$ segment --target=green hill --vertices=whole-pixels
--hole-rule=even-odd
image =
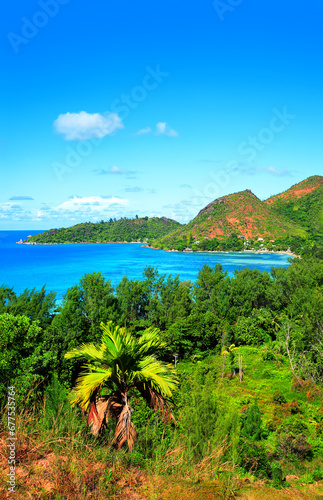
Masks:
[[[166,248],[171,248],[180,240],[187,240],[187,247],[196,241],[215,238],[223,241],[231,238],[233,234],[237,237],[244,237],[244,239],[251,240],[261,238],[268,240],[275,240],[283,235],[290,236],[306,236],[306,232],[303,227],[296,223],[287,219],[279,214],[268,205],[260,200],[249,190],[241,191],[215,200],[202,209],[196,217],[185,226],[180,227],[173,233],[162,238],[158,243]]]
[[[295,238],[303,243],[307,237],[317,243],[323,233],[323,176],[313,176],[262,202],[249,189],[216,199],[203,208],[193,220],[184,225],[165,217],[143,218],[113,220],[97,223],[83,223],[67,228],[53,229],[31,237],[24,243],[93,243],[116,242],[149,241],[151,247],[182,250],[188,247],[194,250],[244,250],[243,239],[255,242],[264,240],[268,249],[272,245],[270,241],[286,241],[287,249]]]
[[[146,217],[132,219],[124,218],[117,220],[111,220],[107,222],[102,221],[99,223],[90,223],[90,222],[78,224],[69,228],[52,229],[33,236],[23,243],[36,244],[81,243],[131,242],[134,241],[144,241],[150,238],[161,237],[178,228],[181,224],[165,217],[160,218],[156,217],[151,218]]]
[[[309,232],[317,235],[323,233],[323,176],[313,176],[293,186],[286,191],[277,195],[273,196],[266,200],[266,203],[272,207],[278,215],[281,215],[291,221],[301,225]]]

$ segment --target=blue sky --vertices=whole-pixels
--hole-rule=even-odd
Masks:
[[[0,131],[1,165],[0,201],[0,229],[44,229],[122,216],[165,215],[184,223],[193,218],[202,207],[219,196],[249,188],[262,200],[311,175],[323,175],[322,152],[323,123],[322,118],[322,56],[323,36],[321,28],[323,5],[320,1],[301,3],[273,0],[202,0],[195,2],[108,0],[77,0],[18,0],[4,5],[0,26],[2,36],[1,53],[5,74],[1,80],[2,116]]]

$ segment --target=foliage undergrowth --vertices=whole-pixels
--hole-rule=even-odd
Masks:
[[[240,348],[244,362],[244,378],[241,383],[238,376],[230,377],[227,372],[222,379],[222,359],[220,355],[211,355],[203,361],[179,363],[177,370],[182,384],[176,394],[174,415],[178,424],[166,426],[139,398],[133,401],[135,423],[138,430],[138,441],[132,453],[125,450],[117,451],[111,447],[113,428],[107,428],[101,438],[96,439],[89,433],[85,417],[80,410],[71,408],[67,400],[67,390],[55,377],[46,390],[42,401],[35,405],[20,405],[16,416],[17,487],[15,495],[16,499],[35,498],[52,500],[67,499],[145,499],[149,500],[202,499],[215,499],[302,498],[311,499],[320,498],[323,471],[320,451],[317,447],[317,425],[322,413],[322,395],[316,386],[299,388],[291,376],[286,361],[277,366],[274,360],[264,362],[259,350],[250,347]],[[311,447],[313,453],[304,457],[290,453],[285,442],[288,435],[301,429]],[[3,411],[1,429],[1,442],[0,487],[5,491],[7,470],[5,440],[7,431],[6,415]],[[270,370],[273,376],[269,379],[263,376],[264,369]],[[283,479],[289,476],[294,476],[292,485]],[[244,462],[244,451],[248,447],[248,461]],[[280,434],[281,425],[285,433]],[[280,418],[286,416],[285,422]]]
[[[1,437],[0,487],[6,496],[8,465],[6,406],[9,386],[16,386],[16,498],[52,499],[149,499],[222,498],[319,498],[323,476],[323,269],[321,260],[311,258],[293,261],[288,269],[272,269],[271,274],[253,269],[236,270],[232,278],[218,264],[214,269],[204,266],[194,284],[180,281],[178,277],[160,275],[156,269],[146,267],[143,280],[122,279],[116,290],[100,273],[88,274],[67,291],[61,306],[55,310],[55,295],[30,290],[18,296],[8,287],[0,286],[0,373]],[[137,342],[145,328],[157,328],[166,348],[160,352],[160,360],[167,363],[177,360],[178,389],[173,391],[172,410],[176,423],[167,424],[133,391],[130,396],[131,419],[139,435],[132,453],[125,446],[118,452],[112,445],[116,422],[111,418],[99,438],[94,438],[89,430],[85,416],[80,409],[70,407],[67,396],[82,368],[83,361],[64,359],[65,353],[84,343],[99,342],[101,324],[109,321],[125,326]]]

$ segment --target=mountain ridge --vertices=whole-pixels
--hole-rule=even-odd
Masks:
[[[306,238],[313,234],[323,232],[323,176],[312,176],[292,186],[285,191],[262,201],[249,189],[226,195],[212,201],[199,211],[195,218],[186,224],[182,224],[166,217],[144,217],[132,219],[124,218],[107,222],[93,223],[88,222],[75,225],[68,228],[52,229],[31,237],[23,243],[95,243],[144,241],[149,240],[153,247],[170,249],[176,247],[184,248],[202,240],[216,240],[224,241],[231,238],[247,240],[260,240],[275,241],[280,239],[293,237]]]
[[[293,222],[300,224],[309,233],[314,237],[319,235],[323,235],[323,176],[312,176],[296,184],[284,192],[269,198],[265,202],[275,211],[277,215],[282,216]]]
[[[279,215],[268,205],[261,201],[251,190],[247,189],[221,197],[211,202],[199,212],[195,218],[186,225],[178,228],[171,234],[167,235],[162,238],[162,243],[171,244],[171,239],[186,238],[195,240],[217,238],[221,240],[226,238],[230,238],[233,234],[241,238],[247,239],[263,238],[275,240],[285,234],[287,235],[306,237],[306,232],[302,226]]]
[[[306,195],[318,188],[323,184],[323,176],[317,176],[312,176],[303,180],[287,189],[287,190],[280,193],[272,196],[265,200],[264,199],[265,203],[272,204],[276,201],[283,198],[287,199],[296,198],[301,198]]]

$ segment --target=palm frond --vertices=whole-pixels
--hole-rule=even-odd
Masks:
[[[163,420],[169,424],[172,420],[176,423],[175,419],[171,411],[169,403],[167,398],[163,397],[159,392],[152,388],[150,384],[144,383],[136,385],[136,387],[139,391],[144,399],[145,399],[147,403],[155,412],[160,413]]]
[[[122,412],[123,406],[122,399],[120,394],[116,395],[112,395],[98,398],[95,391],[92,395],[90,399],[90,408],[88,416],[88,424],[93,435],[96,436],[101,435],[103,429],[108,423],[110,416],[117,420]]]
[[[103,400],[105,399],[99,399],[97,402],[94,397],[91,402],[90,409],[88,416],[88,424],[90,428],[91,432],[94,436],[98,436],[102,431],[102,425],[104,421],[107,408],[109,404],[109,399]]]
[[[82,345],[66,353],[64,356],[65,359],[81,358],[85,358],[89,361],[102,361],[104,358],[104,352],[102,348],[98,347],[93,344],[82,344]]]
[[[146,357],[139,365],[140,369],[133,374],[133,380],[144,381],[149,381],[152,387],[157,390],[163,395],[168,397],[172,397],[172,391],[176,389],[177,383],[176,372],[171,364],[166,364],[151,357]]]
[[[150,327],[143,332],[141,336],[137,342],[138,350],[141,356],[148,356],[152,354],[156,355],[158,351],[167,347],[167,345],[161,338],[159,329],[155,329]]]
[[[84,369],[90,368],[90,370],[82,372],[77,379],[75,387],[71,392],[69,398],[72,406],[79,404],[82,408],[87,409],[90,401],[90,399],[93,393],[101,388],[103,384],[107,385],[111,378],[112,371],[108,368],[90,367],[85,366]]]
[[[101,328],[103,332],[102,339],[102,349],[107,353],[110,358],[115,360],[121,356],[121,355],[127,353],[129,356],[133,350],[134,344],[134,339],[129,331],[128,333],[125,328],[115,325],[110,321],[105,325],[101,322]]]
[[[123,399],[121,393],[116,394],[109,397],[109,403],[108,408],[106,414],[106,422],[107,424],[110,417],[111,417],[117,420],[119,420],[118,419],[123,408]]]

